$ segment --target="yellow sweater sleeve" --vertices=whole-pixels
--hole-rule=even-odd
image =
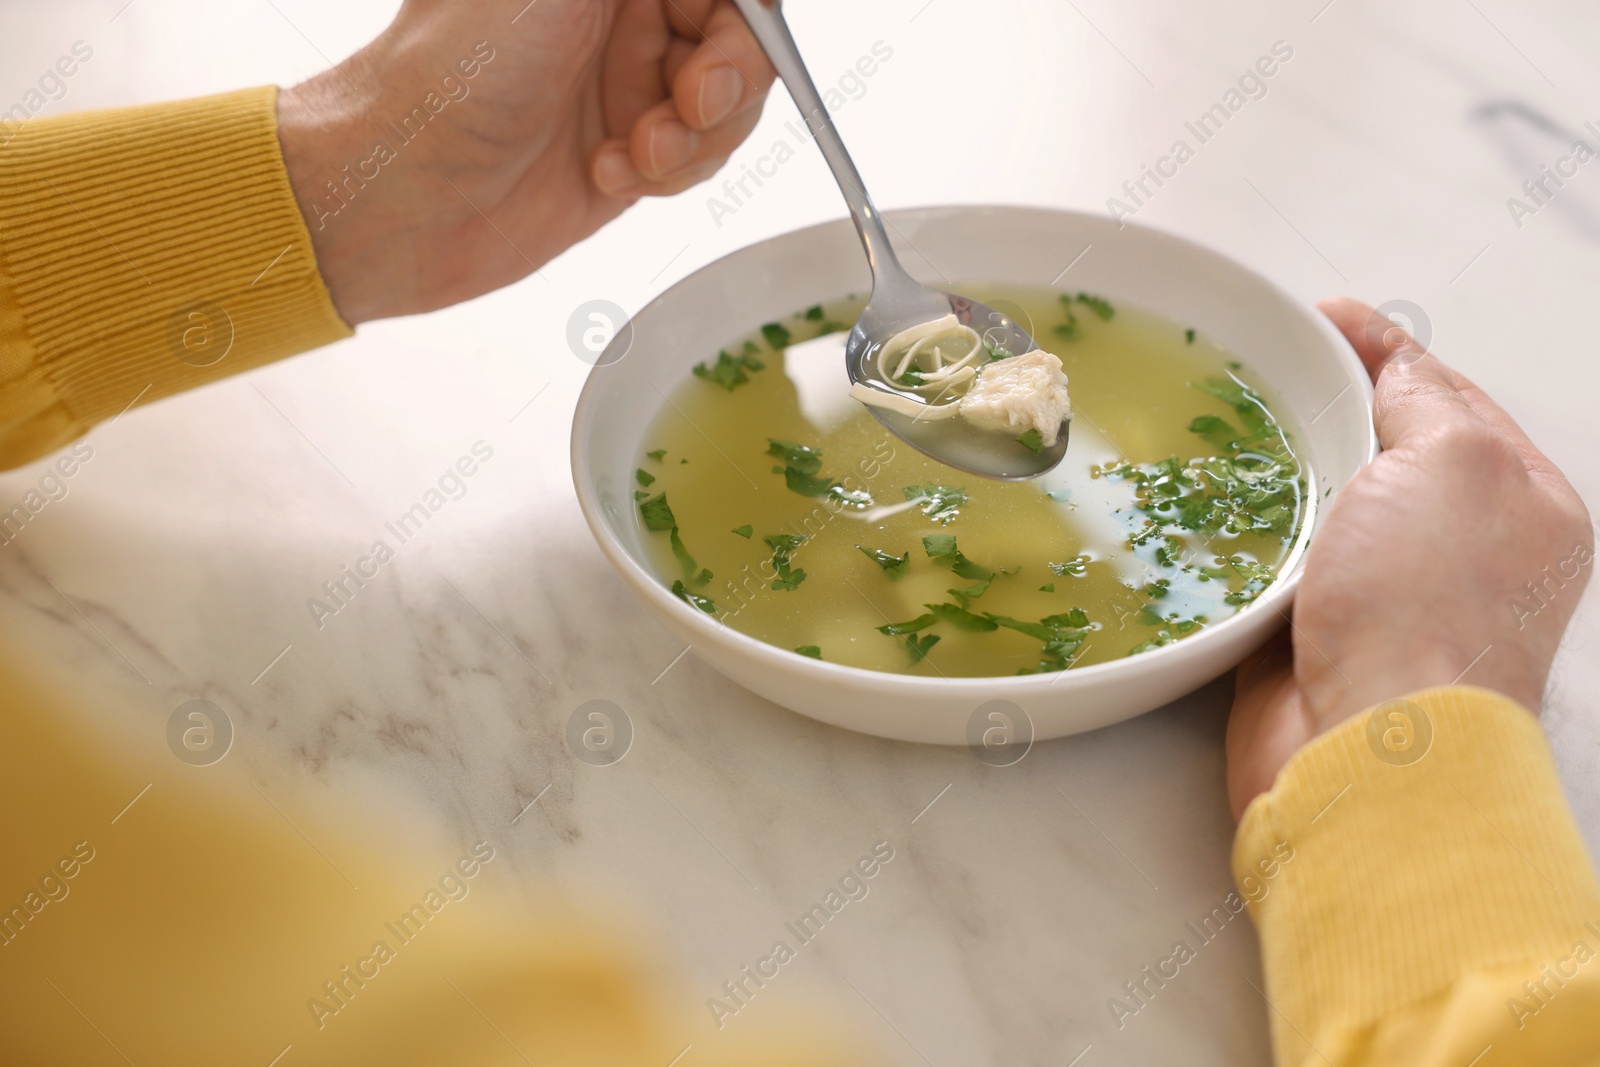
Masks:
[[[517,825],[506,815],[475,822],[474,837],[451,843],[428,816],[317,786],[308,773],[262,782],[248,752],[251,730],[242,718],[235,738],[225,710],[135,706],[92,718],[60,689],[12,668],[0,653],[0,1041],[0,1063],[47,1067],[216,1067],[220,1065],[443,1067],[670,1067],[853,1067],[883,1061],[825,1011],[809,1011],[794,978],[768,976],[778,991],[760,992],[732,1019],[718,1019],[706,1006],[713,982],[676,983],[641,946],[653,943],[603,898],[576,910],[536,889],[544,874],[515,871],[513,838],[539,853],[555,826],[572,819],[559,789]]]
[[[1544,1067],[1600,1063],[1600,889],[1561,793],[1548,748],[1534,716],[1496,693],[1443,687],[1380,707],[1329,732],[1291,758],[1272,790],[1253,801],[1240,825],[1233,856],[1234,874],[1259,930],[1276,1062],[1279,1066]]]
[[[14,466],[59,447],[135,403],[143,403],[342,338],[351,332],[333,308],[287,179],[276,131],[276,88],[266,87],[178,103],[74,114],[36,121],[0,137],[0,467]]]

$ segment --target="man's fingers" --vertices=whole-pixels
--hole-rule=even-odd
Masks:
[[[1480,421],[1456,385],[1455,374],[1430,353],[1411,360],[1391,363],[1380,373],[1374,391],[1374,421],[1380,443],[1385,450],[1393,450],[1415,435],[1434,431],[1450,421]]]
[[[604,65],[616,75],[607,79],[603,105],[606,130],[611,137],[626,137],[640,117],[666,97],[672,84],[668,75],[674,54],[692,53],[692,45],[674,37],[654,0],[647,2],[633,1],[620,5],[606,50]]]
[[[1514,420],[1480,388],[1430,354],[1419,356],[1420,348],[1402,328],[1382,318],[1363,302],[1344,297],[1322,301],[1318,306],[1348,340],[1375,381],[1375,418],[1381,443],[1387,449],[1395,447],[1405,435],[1465,412],[1475,416],[1505,439],[1521,457],[1530,474],[1560,486],[1567,483],[1556,467],[1534,446]]]
[[[1374,420],[1382,448],[1394,449],[1409,435],[1438,427],[1443,421],[1473,416],[1475,412],[1458,387],[1458,376],[1433,355],[1424,353],[1404,329],[1381,318],[1370,306],[1346,296],[1322,301],[1317,305],[1348,340],[1375,383]]]
[[[591,163],[591,177],[599,191],[618,199],[673,195],[707,179],[725,164],[730,153],[747,138],[761,116],[759,111],[747,111],[717,127],[704,132],[690,128],[681,119],[672,101],[662,101],[643,115],[626,138],[609,140],[597,149]]]
[[[1354,349],[1374,383],[1385,366],[1397,352],[1415,353],[1420,348],[1403,328],[1380,316],[1368,305],[1348,297],[1340,297],[1321,301],[1317,306],[1337,327]]]
[[[723,2],[714,7],[702,28],[703,40],[672,78],[673,96],[679,116],[686,125],[700,131],[709,130],[762,103],[775,78],[775,72],[742,17],[731,3]]]

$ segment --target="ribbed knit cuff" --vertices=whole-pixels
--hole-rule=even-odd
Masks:
[[[1326,1055],[1383,1018],[1440,995],[1466,974],[1559,958],[1600,914],[1600,889],[1560,788],[1548,747],[1537,721],[1524,708],[1491,691],[1460,687],[1428,690],[1375,708],[1318,738],[1291,758],[1271,790],[1248,807],[1236,837],[1232,868],[1259,930],[1279,1063],[1298,1063],[1308,1041]]]
[[[178,103],[76,114],[31,122],[0,146],[0,336],[0,465],[11,465],[53,448],[138,400],[142,403],[342,338],[350,333],[332,306],[288,180],[276,132],[276,88],[264,87]]]

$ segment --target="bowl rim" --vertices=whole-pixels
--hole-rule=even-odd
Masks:
[[[1269,605],[1291,626],[1287,609],[1302,576],[1307,547],[1326,502],[1312,494],[1312,522],[1302,528],[1289,573],[1281,576],[1247,608],[1187,638],[1135,655],[1053,673],[944,677],[903,674],[839,664],[800,655],[743,633],[675,596],[643,563],[632,556],[606,526],[606,519],[587,448],[581,446],[601,408],[601,371],[608,361],[602,355],[587,377],[575,407],[569,444],[572,474],[580,508],[596,544],[634,592],[680,621],[695,637],[691,645],[706,639],[774,671],[804,671],[817,679],[900,696],[968,691],[990,693],[1003,686],[1005,695],[1023,697],[1092,687],[1114,675],[1148,670],[1153,662],[1175,667],[1205,659],[1212,646],[1250,625]],[[1223,260],[1289,306],[1301,311],[1326,340],[1364,398],[1366,448],[1359,469],[1364,469],[1381,451],[1372,417],[1373,383],[1349,342],[1329,320],[1253,267],[1211,245],[1147,223],[1120,220],[1119,228],[1134,228],[1160,241]],[[943,204],[900,208],[882,212],[889,220],[932,219],[961,215],[1004,214],[1067,217],[1102,225],[1108,221],[1103,214],[1075,209],[1019,204]],[[667,301],[676,289],[693,279],[725,269],[740,257],[818,231],[852,226],[849,217],[841,216],[767,237],[727,253],[693,271],[657,294],[629,320],[643,316]]]

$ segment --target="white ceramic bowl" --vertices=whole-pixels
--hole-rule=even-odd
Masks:
[[[603,553],[656,617],[701,659],[733,680],[774,702],[821,721],[890,739],[966,745],[977,708],[1000,699],[1024,709],[1038,740],[1089,730],[1150,711],[1228,671],[1285,623],[1302,561],[1305,536],[1277,582],[1251,607],[1180,642],[1126,659],[1045,675],[944,679],[875,672],[806,658],[739,633],[673,596],[646,564],[643,527],[633,503],[633,475],[647,429],[693,365],[762,323],[782,318],[798,308],[869,290],[870,277],[853,227],[843,219],[776,237],[731,254],[684,279],[641,310],[592,371],[577,405],[572,440],[573,475],[582,511]],[[1084,213],[1019,207],[945,207],[889,212],[892,233],[908,270],[940,287],[964,280],[1032,288],[1070,286],[1142,307],[1195,327],[1238,355],[1262,379],[1287,413],[1314,479],[1310,494],[1322,505],[1325,491],[1338,492],[1376,453],[1369,380],[1353,351],[1325,319],[1268,280],[1214,250],[1154,229]],[[1307,532],[1312,536],[1326,508],[1317,507]]]

